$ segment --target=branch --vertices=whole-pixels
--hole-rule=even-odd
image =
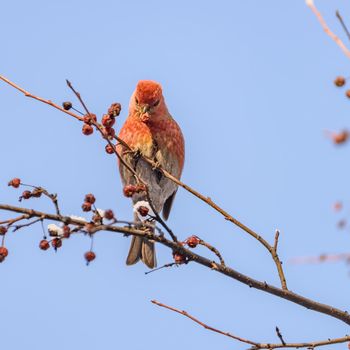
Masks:
[[[279,288],[261,281],[256,280],[239,272],[228,266],[214,265],[212,261],[185,248],[179,243],[168,240],[162,235],[157,235],[147,230],[143,230],[130,227],[121,227],[112,225],[96,224],[72,217],[46,213],[30,209],[12,206],[5,204],[0,204],[0,210],[4,210],[23,214],[27,214],[31,217],[38,217],[49,220],[61,222],[67,225],[71,224],[82,227],[88,226],[88,231],[91,235],[99,231],[104,231],[120,233],[124,235],[133,235],[150,239],[167,247],[174,251],[178,252],[188,259],[187,261],[199,264],[228,277],[236,280],[248,286],[265,292],[284,299],[307,308],[330,316],[339,319],[350,326],[350,316],[347,311],[343,311],[334,307],[314,301],[291,291]]]
[[[272,245],[271,245],[262,237],[257,233],[242,223],[227,212],[218,205],[209,197],[208,198],[189,186],[185,184],[161,167],[151,159],[141,154],[140,156],[149,164],[154,168],[152,169],[161,171],[163,175],[193,195],[207,204],[224,217],[224,218],[240,228],[254,238],[266,248],[270,254],[276,266],[281,283],[282,289],[287,290],[287,285],[283,270],[282,263]],[[113,151],[121,162],[135,177],[139,183],[141,183],[147,187],[147,183],[141,179],[132,167],[124,161],[124,160],[118,153],[115,146],[111,142],[104,134],[103,127],[98,123],[92,119],[90,122],[96,127],[103,137],[113,149]],[[72,116],[81,121],[85,119],[64,109],[50,101],[33,95],[21,88],[6,78],[0,75],[0,79],[12,86],[26,95],[52,106]],[[159,220],[160,223],[172,237],[176,243],[176,237],[163,220]],[[113,137],[129,151],[133,151],[123,140],[116,136]],[[73,89],[74,92],[81,101],[80,94]]]
[[[234,335],[229,332],[225,332],[213,327],[208,325],[194,317],[184,310],[180,310],[175,308],[159,302],[155,300],[151,300],[152,303],[159,306],[167,309],[182,315],[190,319],[196,323],[209,330],[220,334],[239,341],[247,344],[252,345],[251,350],[266,349],[289,348],[313,348],[321,346],[335,344],[350,341],[350,336],[347,335],[341,338],[337,338],[320,341],[297,343],[285,343],[280,332],[276,326],[276,331],[278,335],[282,342],[278,344],[264,343],[260,343],[256,342]]]
[[[312,11],[316,16],[326,34],[330,36],[333,41],[339,46],[345,55],[349,58],[350,58],[350,51],[345,45],[340,38],[331,31],[321,14],[316,7],[313,0],[306,0],[306,4]]]

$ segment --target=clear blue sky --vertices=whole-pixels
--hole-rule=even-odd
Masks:
[[[349,62],[336,45],[325,35],[304,1],[202,1],[43,1],[6,1],[2,4],[0,72],[34,93],[59,102],[74,99],[64,83],[68,77],[83,95],[90,109],[100,116],[114,100],[124,105],[118,129],[126,118],[129,97],[139,79],[152,79],[162,83],[169,109],[182,127],[186,140],[186,161],[183,180],[215,200],[230,212],[271,241],[276,227],[281,230],[280,249],[290,289],[340,308],[349,308],[350,279],[344,263],[298,266],[287,264],[289,258],[348,251],[350,232],[337,230],[336,223],[341,216],[331,211],[333,201],[348,199],[349,167],[349,146],[335,148],[324,136],[324,129],[338,130],[349,125],[349,100],[331,84],[337,74],[348,75]],[[208,323],[252,340],[270,342],[278,341],[273,328],[278,325],[287,341],[301,341],[343,336],[349,329],[340,322],[247,287],[194,264],[144,275],[145,267],[140,264],[130,268],[124,265],[129,239],[103,232],[95,238],[96,261],[87,268],[82,257],[91,244],[86,237],[74,237],[57,253],[41,251],[36,247],[43,234],[38,226],[9,235],[7,243],[11,256],[0,266],[1,290],[1,346],[8,350],[22,349],[135,349],[227,349],[248,347],[205,330],[180,316],[152,305],[149,300],[155,299],[186,310]],[[115,160],[104,153],[104,145],[98,136],[85,137],[80,133],[81,125],[50,107],[26,98],[8,86],[0,83],[1,114],[0,143],[1,151],[0,202],[17,204],[18,191],[7,188],[6,181],[15,176],[59,193],[63,213],[81,215],[80,204],[85,193],[94,192],[101,208],[113,208],[119,218],[132,219],[130,202],[122,196]],[[180,189],[169,223],[181,239],[196,234],[219,248],[229,264],[240,271],[270,283],[278,283],[272,260],[256,242],[184,191]],[[350,24],[349,1],[319,1],[318,5],[333,29],[344,36],[334,14],[337,7]],[[168,249],[158,247],[158,261],[163,264],[171,260]],[[51,206],[44,199],[25,204],[46,210]]]

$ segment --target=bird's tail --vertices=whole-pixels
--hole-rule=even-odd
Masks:
[[[136,263],[141,259],[146,266],[153,269],[157,265],[156,258],[154,242],[152,242],[145,238],[141,237],[133,236],[132,239],[128,255],[126,261],[126,265],[132,265]],[[137,217],[135,215],[135,221],[139,221]]]
[[[129,252],[127,257],[126,264],[128,265],[132,265],[136,263],[141,259],[150,269],[156,267],[156,260],[154,242],[151,242],[143,237],[139,237],[133,236],[132,239]]]

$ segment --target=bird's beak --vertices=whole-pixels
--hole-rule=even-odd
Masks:
[[[151,108],[147,105],[142,105],[144,106],[141,106],[140,110],[141,114],[148,113],[150,109]]]

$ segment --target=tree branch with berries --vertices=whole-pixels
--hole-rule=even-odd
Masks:
[[[0,234],[2,238],[0,250],[0,262],[5,261],[9,254],[6,243],[10,233],[40,223],[43,231],[43,238],[38,244],[39,248],[45,251],[62,249],[72,235],[83,234],[91,239],[91,248],[84,255],[87,265],[97,258],[93,248],[93,240],[96,235],[106,231],[128,236],[138,236],[155,242],[169,248],[172,254],[172,260],[160,268],[167,268],[173,266],[186,266],[196,263],[244,284],[314,311],[328,315],[350,325],[350,316],[348,312],[307,298],[291,291],[287,286],[287,281],[278,252],[280,233],[276,231],[274,242],[270,243],[259,234],[238,220],[222,208],[209,197],[202,194],[178,179],[154,162],[154,160],[130,148],[124,141],[117,137],[113,127],[121,109],[121,104],[113,103],[99,122],[96,115],[90,112],[80,95],[68,80],[68,85],[78,99],[86,113],[82,113],[69,102],[64,102],[61,106],[49,100],[34,95],[1,75],[0,79],[25,95],[29,97],[51,106],[83,123],[82,133],[87,136],[92,135],[96,130],[106,143],[105,149],[106,153],[113,155],[132,173],[136,180],[136,185],[128,185],[124,187],[123,192],[126,197],[131,197],[137,192],[144,192],[149,200],[134,204],[134,210],[141,221],[135,222],[130,222],[116,218],[111,209],[103,210],[96,207],[96,197],[92,194],[87,194],[82,202],[82,210],[91,215],[90,219],[69,215],[65,215],[61,212],[57,194],[51,193],[42,186],[29,185],[17,178],[12,179],[8,184],[12,188],[23,190],[19,197],[20,202],[27,202],[42,197],[46,197],[51,201],[54,208],[54,213],[38,211],[32,208],[21,207],[0,203],[0,211],[13,213],[18,215],[0,222]],[[135,157],[141,157],[157,171],[208,205],[228,221],[238,227],[264,247],[270,255],[276,267],[276,271],[280,281],[280,287],[274,286],[264,281],[259,281],[243,274],[227,265],[220,251],[209,243],[194,235],[180,240],[155,210],[149,194],[148,183],[118,154],[116,146],[120,144]],[[214,328],[195,318],[186,312],[158,302],[153,303],[183,315],[195,322],[210,330],[251,345],[253,349],[315,347],[350,341],[350,337],[346,335],[339,338],[308,342],[288,343],[284,341],[279,330],[277,333],[280,343],[270,344],[248,340]],[[200,245],[208,249],[208,255],[199,255],[193,251]],[[46,229],[44,224],[49,223]]]

